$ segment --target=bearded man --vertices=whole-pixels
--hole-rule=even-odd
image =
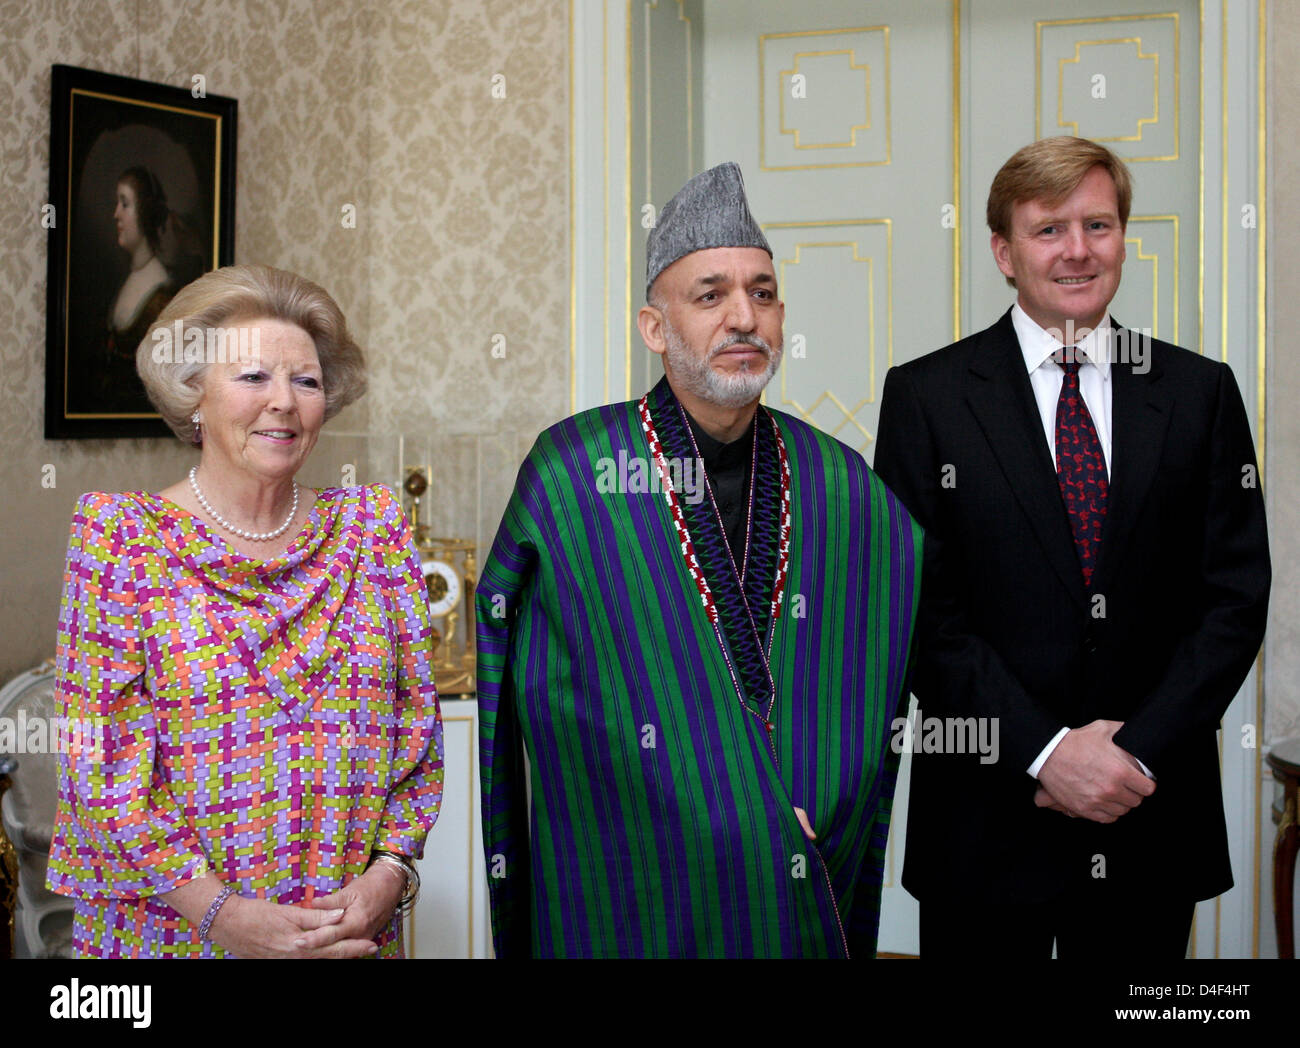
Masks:
[[[477,590],[482,811],[497,956],[874,956],[883,863],[897,764],[887,731],[901,703],[919,584],[921,531],[858,453],[797,419],[758,404],[781,359],[783,312],[769,245],[749,211],[738,166],[729,162],[694,177],[664,208],[647,244],[647,303],[637,318],[646,345],[664,358],[665,378],[640,400],[582,412],[542,432],[523,466]]]

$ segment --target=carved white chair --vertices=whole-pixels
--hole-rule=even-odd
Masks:
[[[13,957],[70,957],[73,901],[45,889],[46,868],[57,803],[57,766],[53,660],[49,660],[43,667],[18,675],[0,690],[0,739],[12,740],[13,746],[0,746],[0,765],[0,919],[8,926],[0,930],[0,952],[7,938],[12,944]],[[45,721],[40,729],[31,728],[38,719]],[[46,752],[25,752],[32,747]]]

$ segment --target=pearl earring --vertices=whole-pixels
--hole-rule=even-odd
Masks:
[[[192,415],[190,420],[194,426],[194,430],[192,442],[195,446],[200,446],[202,442],[201,433],[201,419],[197,408]]]

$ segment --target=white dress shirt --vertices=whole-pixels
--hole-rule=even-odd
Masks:
[[[1065,376],[1064,369],[1051,358],[1064,344],[1039,325],[1016,303],[1012,308],[1012,321],[1027,370],[1051,459],[1055,463],[1056,410]],[[1075,344],[1082,363],[1079,372],[1080,392],[1094,424],[1102,450],[1109,479],[1112,471],[1112,390],[1108,333],[1110,322],[1108,314],[1098,326]],[[1027,770],[1036,780],[1043,765],[1070,729],[1064,726],[1048,743]],[[1139,759],[1139,765],[1148,777],[1155,778]]]
[[[1064,379],[1064,369],[1051,358],[1063,344],[1028,316],[1017,302],[1012,308],[1012,320],[1031,383],[1051,458],[1055,464],[1056,409]],[[1105,336],[1110,324],[1107,318],[1076,345],[1082,364],[1079,370],[1080,391],[1097,432],[1109,477],[1112,469],[1110,339]]]

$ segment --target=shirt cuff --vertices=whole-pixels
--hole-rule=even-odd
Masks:
[[[1042,767],[1046,761],[1070,729],[1066,727],[1061,729],[1047,744],[1027,770],[1031,777],[1037,780]],[[1140,758],[1134,757],[1142,771],[1149,779],[1155,780],[1155,776]]]
[[[1070,729],[1064,726],[1047,744],[1027,770],[1029,775],[1037,780],[1042,767]]]

